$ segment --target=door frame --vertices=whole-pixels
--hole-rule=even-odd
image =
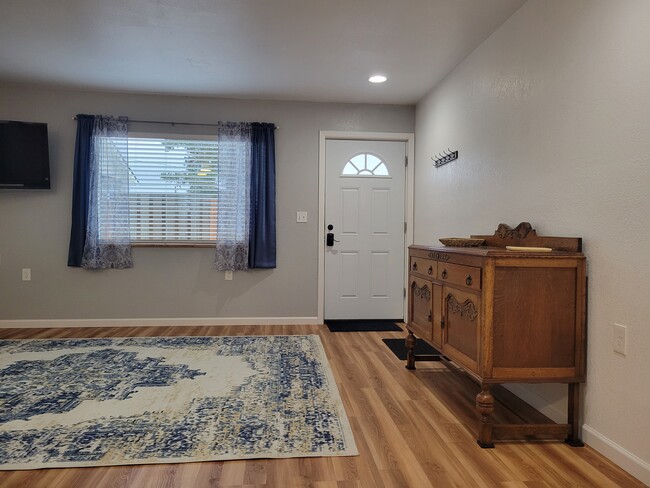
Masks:
[[[318,323],[324,323],[325,279],[324,273],[325,265],[325,190],[326,168],[326,141],[331,140],[355,140],[405,142],[406,154],[407,159],[405,179],[405,212],[404,219],[406,223],[404,258],[404,287],[408,280],[408,248],[413,242],[414,200],[414,133],[358,132],[332,131],[319,131],[319,209],[318,224],[319,228],[318,239]],[[407,308],[408,304],[407,293],[403,300],[403,319],[407,318]]]

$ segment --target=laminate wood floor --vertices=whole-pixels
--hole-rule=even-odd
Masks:
[[[572,448],[559,441],[497,443],[496,449],[481,449],[476,443],[477,418],[473,400],[479,388],[468,379],[435,362],[418,362],[416,371],[406,371],[404,361],[398,360],[382,342],[382,338],[404,337],[405,333],[388,332],[332,333],[324,326],[220,326],[214,327],[68,328],[64,329],[0,329],[0,339],[204,335],[233,335],[318,334],[322,339],[352,426],[360,455],[353,457],[336,457],[246,460],[238,461],[22,471],[0,471],[0,487],[88,488],[157,487],[326,488],[428,488],[463,487],[543,488],[552,487],[640,487],[644,486],[591,448]],[[498,404],[494,419],[509,422],[523,419],[547,422],[546,418],[522,405],[512,410]]]

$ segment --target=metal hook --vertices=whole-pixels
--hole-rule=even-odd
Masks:
[[[452,151],[449,147],[441,153],[436,154],[436,156],[430,158],[433,160],[436,167],[440,167],[457,159],[458,159],[458,151]]]

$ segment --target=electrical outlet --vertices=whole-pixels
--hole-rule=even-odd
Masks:
[[[232,270],[228,270],[226,271],[225,272],[225,280],[229,281],[233,280],[233,272]]]
[[[308,220],[308,213],[305,211],[298,211],[297,214],[296,222],[301,223],[306,223]]]
[[[31,269],[29,268],[23,268],[22,271],[22,281],[31,281]]]
[[[618,353],[624,356],[626,355],[626,345],[627,341],[626,336],[626,332],[627,326],[618,324],[615,323],[613,327],[614,333],[614,352]]]

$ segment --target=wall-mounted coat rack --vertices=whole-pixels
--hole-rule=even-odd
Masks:
[[[442,153],[437,155],[434,157],[432,156],[431,158],[434,162],[435,167],[437,168],[457,159],[458,159],[458,151],[452,151],[448,149]]]

